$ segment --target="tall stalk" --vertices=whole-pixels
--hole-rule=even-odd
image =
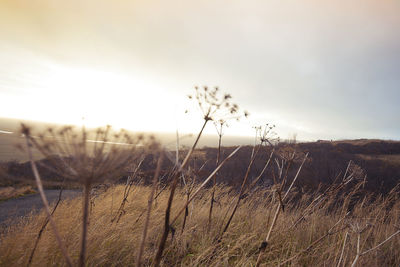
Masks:
[[[81,246],[81,250],[79,260],[79,266],[82,267],[85,265],[86,252],[87,236],[88,225],[89,209],[90,195],[91,187],[91,183],[87,181],[84,187],[83,210],[82,223]]]
[[[159,266],[161,261],[162,255],[165,245],[170,229],[170,216],[173,199],[177,184],[182,171],[188,162],[193,152],[196,147],[205,127],[210,120],[208,117],[206,117],[199,133],[198,134],[196,139],[190,150],[188,152],[183,162],[175,172],[172,182],[170,190],[170,194],[168,200],[165,215],[163,233],[161,237],[157,251],[154,260],[153,266],[155,267]]]
[[[272,146],[270,139],[276,133],[272,132],[272,131],[275,126],[270,126],[267,123],[264,127],[260,126],[254,127],[255,131],[255,137],[254,144],[251,155],[249,164],[246,171],[239,193],[237,200],[230,216],[226,224],[217,240],[220,241],[225,233],[228,229],[233,218],[237,210],[246,190],[247,180],[254,162],[260,149],[267,143]],[[265,170],[269,163],[270,159],[269,159],[266,164],[260,175],[256,178],[256,182],[260,178]],[[258,138],[261,144],[257,145],[257,142]],[[271,158],[274,150],[273,150],[270,157]],[[226,214],[228,214],[228,210]]]
[[[47,217],[41,228],[38,233],[35,243],[30,255],[27,266],[29,267],[31,264],[33,260],[33,258],[39,242],[44,231],[49,222],[49,218]],[[54,214],[58,206],[61,201],[62,197],[63,187],[60,188],[58,199],[51,213],[51,217]]]
[[[308,156],[308,152],[304,158],[300,166],[297,171],[297,172],[290,185],[283,197],[281,197],[281,194],[282,186],[279,190],[278,194],[280,198],[275,212],[274,217],[266,237],[264,241],[262,243],[260,247],[259,253],[256,264],[256,267],[260,267],[262,257],[268,245],[269,240],[271,236],[272,231],[276,224],[279,215],[281,210],[283,210],[284,204],[283,200],[284,201],[288,195],[293,186],[296,181],[305,162]],[[286,181],[287,175],[287,171],[284,180],[283,178],[282,184]],[[284,166],[282,164],[280,172],[281,174]]]
[[[161,261],[162,255],[170,228],[169,222],[172,204],[176,187],[178,183],[178,180],[182,172],[190,158],[202,134],[205,127],[209,121],[214,121],[225,118],[235,116],[238,112],[239,108],[238,105],[230,102],[231,95],[227,94],[220,96],[218,87],[211,89],[204,85],[203,90],[196,86],[194,97],[197,101],[198,106],[203,114],[204,123],[192,147],[188,152],[183,162],[174,173],[167,205],[165,217],[163,233],[159,245],[153,264],[153,266],[159,266]],[[193,96],[189,95],[189,99],[193,99]],[[245,112],[245,116],[247,116],[248,112]]]
[[[200,191],[210,180],[210,179],[214,177],[214,176],[227,161],[242,147],[240,146],[239,146],[226,158],[222,161],[219,165],[204,181],[195,191],[187,201],[184,206],[177,214],[171,222],[171,225],[173,225],[182,213],[191,202],[197,195]]]
[[[29,129],[24,127],[23,128],[23,133],[25,134],[28,153],[29,158],[31,166],[41,198],[42,201],[51,226],[55,235],[57,242],[64,257],[68,266],[73,266],[72,261],[68,253],[59,233],[56,225],[52,217],[48,201],[44,192],[44,191],[39,172],[33,158],[30,141]]]
[[[43,155],[47,157],[53,166],[51,169],[57,174],[67,179],[78,181],[83,186],[82,230],[80,244],[80,253],[78,261],[78,266],[85,266],[90,197],[91,188],[94,184],[103,182],[107,179],[112,178],[118,178],[129,164],[138,157],[139,145],[141,145],[140,152],[144,152],[142,148],[152,147],[155,143],[154,138],[147,139],[142,136],[133,137],[123,130],[113,134],[112,140],[109,139],[110,135],[110,128],[108,125],[104,130],[100,128],[93,132],[88,132],[83,126],[80,132],[74,131],[72,127],[65,126],[58,131],[51,128],[33,138],[30,134],[30,129],[22,124],[22,132],[26,137],[31,164],[46,211],[48,213],[49,221],[56,235],[57,241],[69,266],[73,264],[68,255],[55,226],[54,222],[51,217],[47,201],[44,194],[38,171],[32,157],[31,145],[35,146]],[[94,140],[93,150],[87,143],[88,140]],[[53,157],[54,154],[58,156],[57,158]]]
[[[211,229],[212,220],[212,216],[213,208],[215,200],[216,183],[217,175],[219,174],[216,174],[213,179],[212,193],[210,203],[209,215],[208,220],[207,232],[209,233]],[[224,122],[225,121],[221,121],[219,124],[220,128],[218,129],[217,127],[218,137],[218,149],[216,163],[216,168],[219,164],[220,160],[221,149],[221,145],[223,133],[222,133]]]
[[[156,170],[154,174],[153,181],[152,189],[151,190],[148,201],[148,205],[146,217],[144,225],[142,238],[138,254],[136,263],[136,267],[140,267],[141,265],[141,259],[144,249],[148,228],[150,218],[151,210],[154,198],[155,193],[158,183],[158,178],[160,173],[161,167],[163,160],[163,153],[160,154],[158,161]]]
[[[227,230],[237,210],[245,190],[248,178],[249,175],[254,162],[259,151],[261,147],[261,145],[259,145],[255,151],[256,152],[252,153],[252,157],[249,164],[242,183],[238,197],[232,212],[221,234],[220,235],[219,240],[221,239],[224,234]]]

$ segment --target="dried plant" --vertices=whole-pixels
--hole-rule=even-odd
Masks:
[[[284,211],[284,202],[297,179],[302,168],[308,156],[308,153],[305,155],[303,160],[297,171],[297,172],[286,192],[282,197],[282,189],[287,180],[287,176],[290,165],[295,156],[293,152],[293,156],[289,159],[291,159],[291,161],[289,161],[286,173],[284,177],[282,176],[283,172],[285,166],[283,160],[281,166],[277,160],[276,162],[278,166],[279,176],[281,179],[281,183],[277,190],[279,201],[274,215],[273,220],[268,231],[267,235],[265,239],[261,244],[259,249],[259,253],[256,264],[257,267],[260,266],[262,257],[264,252],[266,249],[268,245],[269,240],[271,236],[272,231],[274,228],[281,210]]]
[[[247,188],[247,182],[250,172],[258,153],[262,147],[267,144],[272,145],[271,134],[274,138],[275,134],[273,130],[275,126],[269,126],[269,124],[264,125],[266,126],[261,126],[255,127],[255,136],[256,136],[255,140],[259,140],[259,145],[254,145],[252,151],[249,163],[245,174],[242,183],[237,199],[230,216],[218,239],[220,241],[223,236],[228,229],[237,210],[241,201],[243,198]],[[266,165],[262,173],[264,172],[269,163],[269,159]],[[259,177],[263,176],[261,174]]]
[[[230,110],[230,115],[225,118],[221,118],[216,121],[214,121],[214,125],[216,129],[218,136],[218,146],[216,162],[216,167],[220,163],[221,153],[222,138],[224,134],[224,128],[228,127],[228,120],[234,119],[238,121],[241,117],[241,115],[239,112],[239,108],[237,105],[233,104],[233,106],[235,106],[233,110]],[[208,223],[208,232],[210,232],[212,221],[212,214],[215,201],[215,193],[218,173],[214,176],[213,181],[210,205]],[[247,118],[250,114],[246,111],[244,111],[243,116]],[[225,105],[229,108],[230,105],[227,101]]]
[[[123,198],[119,207],[116,214],[111,221],[112,222],[116,221],[118,223],[122,216],[126,212],[124,208],[128,199],[128,197],[131,191],[133,185],[138,174],[138,172],[144,160],[144,156],[142,156],[139,162],[135,167],[136,168],[130,168],[129,171],[129,175],[128,175],[123,194]]]
[[[230,102],[231,96],[228,94],[221,94],[217,86],[211,90],[206,86],[201,89],[196,86],[194,96],[188,95],[189,99],[195,99],[203,114],[203,124],[192,146],[187,153],[182,163],[177,162],[170,188],[170,195],[167,204],[163,231],[156,254],[154,259],[153,266],[159,266],[160,264],[166,241],[171,228],[170,223],[170,214],[174,196],[178,180],[189,161],[208,122],[217,120],[223,118],[236,117],[239,109],[237,104],[233,104]]]
[[[218,135],[218,149],[217,154],[216,165],[217,167],[220,161],[221,151],[222,137],[224,133],[223,131],[226,124],[226,121],[221,119],[218,122],[214,122],[214,125],[217,131]],[[214,176],[211,196],[209,213],[208,224],[208,232],[210,232],[212,220],[212,216],[213,208],[215,201],[215,190],[217,177],[218,173]]]
[[[237,148],[220,163],[208,177],[204,180],[202,184],[198,186],[198,187],[189,199],[188,198],[183,208],[180,210],[172,221],[171,224],[173,224],[187,207],[190,203],[196,196],[200,191],[201,189],[205,187],[205,186],[215,175],[222,166],[232,157],[238,152],[241,147],[240,146]]]
[[[182,174],[182,180],[184,184],[184,187],[187,201],[189,200],[192,193],[195,187],[196,181],[197,176],[199,171],[206,165],[204,163],[203,165],[199,170],[195,172],[194,169],[189,168],[188,173],[190,174],[188,175]],[[183,233],[186,225],[187,218],[189,215],[189,207],[188,205],[185,209],[184,217],[181,230],[181,234]]]
[[[309,251],[315,246],[329,236],[336,234],[342,231],[347,228],[347,225],[334,231],[335,228],[346,218],[349,213],[347,213],[344,217],[340,218],[327,232],[316,240],[312,242],[309,246],[304,249],[300,251],[290,258],[282,262],[281,264],[284,264],[288,262],[292,261],[301,255]],[[263,247],[259,249],[261,250],[265,250],[265,248],[267,245],[267,243],[263,243],[266,245]],[[257,261],[256,266],[259,266],[259,262],[258,263]],[[260,258],[261,253],[260,251],[259,258]]]
[[[399,213],[400,207],[398,187],[388,194],[372,196],[366,200],[362,198],[352,198],[352,206],[342,213],[343,205],[348,205],[340,198],[348,197],[350,192],[358,187],[358,194],[363,192],[361,181],[347,183],[338,196],[333,193],[323,195],[324,201],[315,207],[312,212],[295,227],[291,227],[296,220],[312,201],[322,194],[326,189],[321,187],[318,192],[302,192],[300,199],[296,182],[284,200],[285,212],[281,209],[262,259],[261,264],[268,266],[351,266],[357,255],[358,232],[368,223],[368,228],[361,233],[357,266],[399,266],[400,262]],[[264,240],[273,220],[276,206],[280,203],[277,191],[280,186],[279,174],[276,166],[274,166],[277,184],[272,187],[260,187],[244,199],[223,239],[218,243],[207,234],[209,190],[203,186],[193,199],[198,183],[191,194],[192,200],[189,205],[194,212],[191,219],[186,221],[185,232],[176,236],[166,248],[162,260],[164,265],[195,266],[255,266],[259,251],[259,244]],[[125,266],[135,265],[140,247],[142,243],[145,220],[139,225],[132,225],[143,209],[147,217],[151,186],[138,185],[135,199],[127,204],[125,218],[117,226],[109,223],[111,218],[109,207],[112,200],[112,192],[108,191],[98,198],[96,207],[91,214],[90,228],[94,230],[89,236],[87,265],[99,266],[119,264]],[[37,233],[47,215],[43,213],[30,215],[17,225],[13,225],[7,232],[3,233],[0,245],[0,263],[6,266],[23,266],[28,262],[29,254],[26,249],[33,247],[35,240],[26,233]],[[54,215],[61,236],[66,239],[71,256],[79,255],[79,243],[80,231],[75,227],[81,223],[79,216],[73,212],[81,208],[80,198],[60,203]],[[154,253],[154,246],[159,238],[161,227],[164,221],[165,208],[169,195],[169,191],[165,190],[158,197],[159,205],[154,205],[154,195],[141,262],[142,266],[152,265]],[[54,234],[50,231],[44,231],[31,266],[62,264],[62,255],[54,244]],[[174,198],[178,209],[173,211],[173,219],[171,223],[176,228],[182,226],[187,201],[185,188],[178,187]],[[237,189],[217,184],[218,200],[222,209],[227,208],[230,203],[237,200]],[[125,185],[115,185],[113,193],[123,196]],[[290,180],[282,191],[282,199],[291,182]],[[215,212],[215,220],[222,218],[222,212]],[[335,206],[326,205],[332,201],[338,200]],[[341,184],[343,172],[338,179],[336,185]],[[275,154],[267,173],[271,174],[271,169]],[[212,228],[212,232],[217,232],[217,228]],[[293,164],[292,171],[297,171]],[[282,172],[285,176],[286,167]]]
[[[83,188],[83,206],[82,225],[81,248],[79,262],[79,266],[85,266],[87,235],[90,197],[90,193],[93,185],[110,180],[119,178],[125,171],[126,167],[144,153],[146,149],[153,149],[158,146],[153,137],[146,138],[142,135],[133,136],[124,130],[117,132],[113,132],[109,126],[92,131],[87,131],[83,126],[81,131],[77,131],[72,127],[64,127],[59,130],[48,128],[45,132],[34,135],[29,127],[22,125],[22,132],[26,137],[28,144],[28,150],[30,143],[45,156],[50,162],[52,166],[45,166],[57,174],[80,184]],[[50,212],[48,215],[51,218]]]
[[[27,266],[29,267],[31,264],[36,250],[43,233],[43,232],[48,224],[51,215],[52,217],[56,210],[59,205],[62,198],[62,196],[63,188],[61,188],[59,192],[58,199],[50,214],[50,216],[46,218],[42,226],[39,231],[33,248],[30,255]]]
[[[373,225],[368,223],[366,224],[362,227],[357,223],[353,224],[351,224],[351,226],[352,232],[356,234],[357,238],[356,249],[357,249],[355,258],[354,259],[351,265],[351,267],[355,267],[360,257],[365,255],[368,253],[373,251],[377,249],[393,238],[397,235],[400,234],[400,227],[397,227],[398,230],[393,233],[384,240],[377,245],[371,248],[364,251],[361,251],[361,238],[362,234],[369,228],[374,226]]]
[[[232,96],[229,94],[222,94],[217,86],[212,89],[206,86],[201,88],[196,86],[194,95],[189,95],[188,98],[191,99],[195,99],[201,111],[202,111],[204,120],[210,120],[215,122],[233,120],[231,119],[239,120],[242,115],[238,105],[231,102]],[[243,111],[243,116],[247,117],[250,114],[246,111]]]
[[[144,249],[145,242],[146,240],[149,223],[152,205],[154,199],[154,195],[158,184],[158,178],[160,173],[163,160],[163,155],[162,151],[159,157],[153,179],[153,183],[151,191],[149,196],[148,203],[147,212],[144,225],[141,243],[140,242],[139,250],[136,262],[136,266],[139,267],[141,266],[141,260]]]

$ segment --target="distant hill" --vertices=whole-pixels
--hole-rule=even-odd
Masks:
[[[378,192],[386,192],[400,182],[400,141],[371,139],[358,139],[356,140],[337,140],[333,141],[321,140],[314,142],[303,142],[295,144],[283,142],[276,147],[278,153],[286,149],[309,153],[310,160],[306,163],[297,182],[310,189],[315,188],[322,184],[330,183],[339,175],[343,174],[350,160],[367,174],[366,190]],[[16,161],[11,165],[3,164],[3,168],[7,172],[7,166],[11,166],[11,175],[23,178],[32,174],[28,164],[19,164],[27,160],[27,155],[17,149],[16,145],[25,145],[24,140],[18,132],[20,121],[13,119],[0,119],[0,162]],[[246,145],[219,171],[219,182],[235,186],[240,184],[247,167],[251,153],[253,138],[227,136],[223,138],[222,157],[226,156],[238,145]],[[193,160],[193,164],[198,166],[206,161],[208,161],[203,171],[204,175],[212,171],[215,166],[217,137],[204,135],[201,140],[197,156]],[[260,153],[250,174],[250,178],[257,176],[268,158],[271,148],[265,148]],[[154,133],[169,150],[175,150],[176,137],[174,133]],[[24,121],[39,130],[49,127],[60,127],[59,125]],[[272,171],[267,171],[259,185],[267,185],[272,182]],[[193,142],[194,136],[182,136],[179,145],[188,146]],[[144,166],[148,172],[154,169],[154,160],[150,160]],[[37,152],[34,157],[39,160],[41,155]]]
[[[350,160],[353,168],[360,168],[359,173],[359,179],[363,179],[366,174],[366,181],[365,190],[384,193],[391,189],[400,182],[400,141],[368,140],[359,140],[327,141],[307,142],[295,144],[281,143],[276,147],[277,154],[285,155],[286,151],[291,151],[295,150],[299,153],[309,153],[309,159],[301,172],[297,183],[311,190],[315,189],[320,185],[332,183],[336,177],[342,177]],[[252,149],[249,145],[241,149],[224,167],[220,172],[220,181],[232,185],[239,185],[242,180],[248,164]],[[268,148],[260,152],[259,156],[255,163],[252,171],[249,177],[256,177],[261,170],[269,156],[271,149]],[[205,159],[211,160],[216,158],[217,151],[214,147],[201,150],[205,153]],[[271,185],[273,175],[270,168],[265,174],[260,184]],[[223,148],[223,154],[226,155],[234,148]],[[211,172],[214,163],[212,163],[204,168]],[[296,170],[294,167],[289,173],[293,177]]]

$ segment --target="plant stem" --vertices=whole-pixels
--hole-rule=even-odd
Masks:
[[[35,252],[41,237],[44,230],[48,224],[49,222],[49,218],[47,217],[44,223],[39,231],[33,248],[30,256],[28,262],[27,266],[29,267],[31,265],[33,258]],[[62,196],[63,188],[60,189],[60,190],[58,199],[51,213],[51,215],[52,217],[57,208],[61,200]]]
[[[72,261],[68,254],[68,253],[62,241],[61,237],[59,233],[56,225],[53,219],[51,214],[49,205],[46,197],[44,191],[39,172],[38,171],[37,167],[33,159],[30,141],[29,143],[30,138],[27,133],[26,135],[25,133],[27,146],[28,154],[32,170],[34,174],[37,186],[48,217],[57,241],[59,246],[66,261],[68,266],[72,266]]]
[[[81,245],[81,250],[79,260],[79,266],[82,267],[85,265],[86,250],[87,236],[88,225],[89,205],[90,193],[91,187],[91,183],[88,181],[85,182],[84,189],[83,210],[82,224]]]
[[[182,171],[188,162],[203,132],[205,127],[209,120],[210,119],[205,119],[201,129],[193,145],[187,154],[183,162],[175,173],[171,186],[170,193],[165,214],[164,227],[162,236],[160,240],[159,246],[154,259],[153,266],[158,267],[161,261],[162,255],[169,232],[170,228],[170,224],[169,222],[171,209],[175,191],[178,181],[178,179]]]
[[[216,181],[217,175],[215,175],[213,179],[213,184],[211,200],[210,205],[208,221],[207,232],[209,233],[211,229],[212,217],[212,213],[215,200]],[[221,127],[221,132],[219,132],[218,149],[216,164],[216,166],[218,166],[220,159],[221,148],[222,134],[222,124]]]
[[[252,166],[259,151],[261,147],[261,145],[260,144],[255,152],[256,153],[252,153],[252,157],[249,164],[240,189],[239,195],[233,210],[219,238],[219,240],[221,239],[224,234],[227,230],[237,210],[243,195],[247,181]]]
[[[224,159],[218,167],[209,175],[207,179],[205,179],[203,183],[199,186],[187,201],[183,208],[180,210],[171,222],[171,225],[174,224],[179,217],[185,209],[190,203],[197,195],[200,191],[209,181],[218,171],[225,163],[227,161],[241,148],[240,146],[234,150],[228,157]]]
[[[281,209],[283,206],[283,202],[286,198],[297,179],[302,168],[308,156],[308,152],[304,158],[293,180],[282,199],[280,199],[280,201],[277,207],[277,209],[274,216],[273,221],[268,232],[266,237],[261,246],[260,249],[256,264],[256,267],[259,267],[261,263],[262,256],[268,244],[272,231],[275,226],[278,217]],[[285,182],[286,176],[285,174],[285,178],[283,182]],[[278,191],[281,191],[282,187],[281,189]],[[282,168],[283,170],[283,165]]]
[[[136,263],[136,267],[142,266],[141,265],[141,259],[144,249],[148,228],[150,217],[152,205],[154,199],[154,195],[158,184],[158,179],[163,159],[163,152],[159,157],[157,164],[157,166],[153,179],[153,184],[152,189],[150,193],[148,201],[148,205],[143,232],[141,243],[140,245]]]

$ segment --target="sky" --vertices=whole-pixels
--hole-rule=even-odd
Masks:
[[[248,136],[253,135],[252,126],[268,123],[275,123],[277,132],[283,139],[296,135],[299,140],[369,138],[400,139],[400,0],[265,0],[261,1],[213,0],[194,1],[76,0],[1,0],[0,8],[0,117],[28,119],[71,124],[86,124],[91,126],[110,125],[139,131],[184,132],[197,132],[201,126],[202,115],[193,103],[188,102],[187,95],[193,93],[193,86],[218,86],[223,91],[231,94],[240,107],[250,112],[250,118],[231,123],[226,134]],[[215,133],[215,128],[208,126],[206,133]]]

